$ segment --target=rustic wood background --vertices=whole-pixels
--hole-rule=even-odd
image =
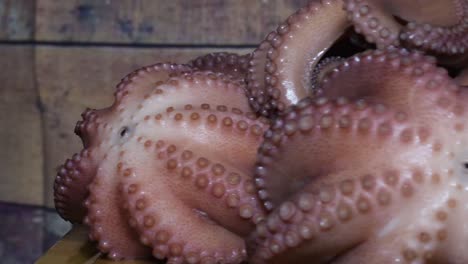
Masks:
[[[114,86],[126,74],[139,67],[160,61],[184,62],[201,54],[218,51],[249,52],[263,37],[292,12],[307,2],[307,0],[88,0],[0,0],[0,169],[0,201],[38,205],[53,206],[52,187],[56,169],[65,159],[81,149],[80,140],[73,133],[74,125],[86,107],[101,108],[111,103]]]

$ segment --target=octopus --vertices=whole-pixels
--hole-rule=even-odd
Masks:
[[[64,218],[73,222],[84,222],[90,229],[89,238],[97,243],[98,248],[112,259],[140,258],[152,255],[161,259],[167,258],[169,263],[221,261],[231,263],[239,263],[246,255],[243,239],[264,215],[264,211],[255,197],[256,192],[251,173],[255,160],[256,150],[269,121],[250,112],[241,82],[234,75],[198,70],[187,65],[157,64],[138,70],[124,78],[117,88],[114,105],[100,110],[87,110],[74,130],[83,139],[84,149],[66,162],[59,171],[55,183],[55,197],[57,210]],[[194,233],[190,230],[204,230]]]
[[[468,263],[468,230],[464,221],[468,216],[465,202],[468,198],[468,138],[466,134],[468,119],[468,0],[397,1],[375,0],[311,0],[267,35],[254,51],[244,55],[222,52],[203,55],[184,64],[159,63],[141,68],[124,77],[116,88],[113,105],[102,109],[86,109],[74,132],[82,139],[83,149],[65,161],[58,171],[54,184],[56,210],[66,220],[89,227],[89,238],[104,255],[113,260],[148,258],[163,260],[170,264],[219,263],[281,264],[286,263],[412,263]]]
[[[317,84],[315,68],[333,68],[340,59],[324,60],[337,47],[348,51],[343,53],[362,51],[370,46],[382,49],[394,46],[420,50],[437,57],[439,63],[459,68],[468,63],[468,2],[464,0],[447,1],[443,0],[417,1],[410,3],[406,1],[362,0],[324,0],[313,1],[290,16],[265,38],[253,53],[247,78],[247,90],[251,105],[254,110],[267,117],[275,117],[292,104],[297,104],[301,98],[313,95],[313,89]]]

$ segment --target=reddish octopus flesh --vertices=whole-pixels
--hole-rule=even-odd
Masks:
[[[157,258],[173,264],[244,263],[347,263],[441,263],[468,264],[468,225],[468,208],[464,205],[468,198],[468,140],[466,136],[468,115],[468,0],[393,1],[383,0],[311,0],[308,4],[289,17],[265,38],[252,53],[241,55],[221,52],[204,55],[185,64],[159,63],[139,69],[125,77],[117,86],[114,104],[101,110],[85,110],[74,131],[82,140],[84,148],[65,162],[58,171],[54,185],[56,209],[65,220],[88,226],[90,238],[109,259]]]

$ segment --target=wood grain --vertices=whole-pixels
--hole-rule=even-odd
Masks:
[[[35,1],[31,0],[0,0],[0,40],[30,40],[33,38],[34,26],[34,18],[35,14],[34,9],[35,5]]]
[[[142,260],[112,261],[107,259],[100,254],[96,248],[95,245],[88,241],[88,230],[82,226],[74,226],[72,230],[69,232],[40,258],[35,264],[48,264],[52,263],[71,264],[125,264],[162,264],[162,261],[152,260]]]
[[[272,1],[250,0],[174,0],[170,1],[162,0],[126,0],[112,1],[72,0],[68,1],[56,0],[37,0],[37,15],[36,40],[50,41],[95,42],[128,43],[185,44],[218,44],[241,45],[255,45],[260,41],[285,18],[307,2],[307,0],[280,0]]]
[[[96,108],[104,108],[111,104],[113,100],[112,95],[116,84],[128,73],[143,66],[163,61],[169,61],[183,63],[199,55],[216,51],[211,49],[169,49],[115,48],[72,48],[38,47],[36,56],[37,80],[41,98],[44,105],[44,120],[46,155],[46,176],[46,206],[53,206],[53,181],[58,166],[74,153],[81,150],[81,143],[78,137],[74,135],[74,127],[85,107]],[[236,50],[241,53],[245,53],[250,50]]]
[[[1,82],[0,91],[0,145],[2,149],[0,153],[1,182],[0,187],[0,200],[19,203],[43,205],[43,167],[41,121],[37,93],[34,82],[33,53],[33,48],[29,46],[0,46],[0,78]]]

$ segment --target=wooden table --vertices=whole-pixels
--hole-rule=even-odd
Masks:
[[[52,264],[56,263],[65,264],[110,264],[114,263],[123,264],[137,264],[164,263],[156,260],[149,261],[141,260],[118,261],[120,262],[108,260],[102,257],[93,244],[87,240],[87,231],[85,227],[81,226],[75,226],[69,233],[65,235],[63,239],[61,240],[44,254],[45,255],[35,262],[37,264]]]

